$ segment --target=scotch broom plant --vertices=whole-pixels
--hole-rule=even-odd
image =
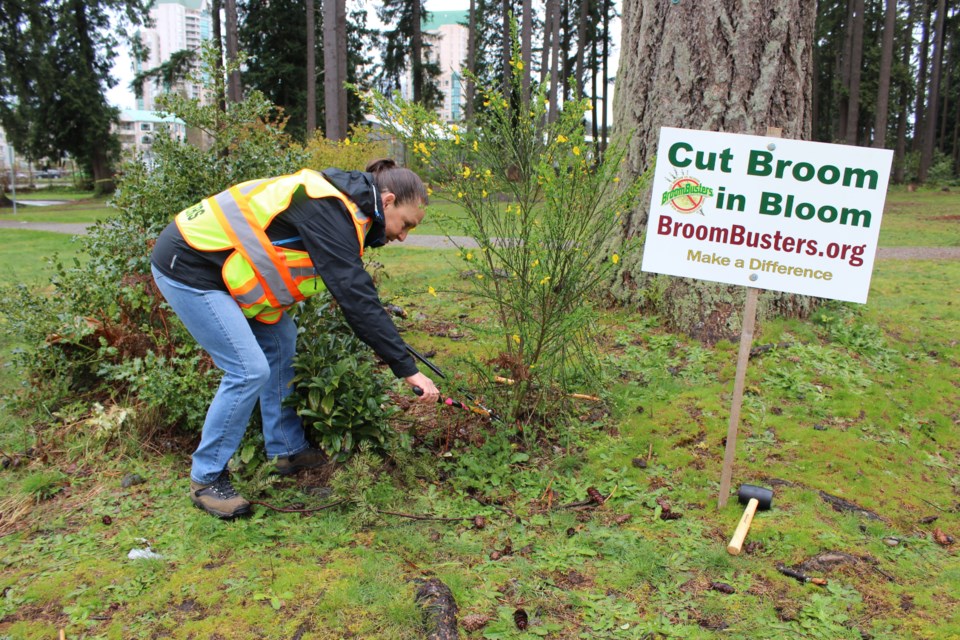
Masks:
[[[474,121],[457,124],[445,123],[419,105],[401,99],[372,93],[367,106],[388,131],[402,140],[434,187],[463,206],[467,214],[463,229],[456,229],[476,242],[477,249],[462,243],[459,253],[475,292],[490,302],[502,335],[502,352],[492,361],[516,383],[504,389],[509,397],[508,417],[519,422],[558,408],[566,392],[600,386],[592,336],[596,315],[595,292],[626,249],[620,243],[621,214],[638,194],[639,184],[620,184],[618,175],[624,154],[623,146],[609,147],[601,157],[584,134],[584,113],[590,108],[587,99],[566,101],[561,112],[550,115],[544,85],[536,89],[528,102],[521,99],[520,73],[513,73],[509,95],[497,87],[477,86],[483,105]],[[522,67],[515,42],[511,64],[518,72]]]

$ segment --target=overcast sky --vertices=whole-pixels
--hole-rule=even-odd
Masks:
[[[136,105],[134,95],[130,88],[130,84],[133,77],[132,62],[128,46],[121,46],[114,62],[113,75],[118,81],[117,86],[107,92],[107,98],[109,103],[123,109],[134,109]],[[425,4],[428,11],[469,11],[469,0],[426,0]],[[615,20],[612,26],[614,47],[611,53],[611,75],[616,73],[619,44],[619,20]],[[369,11],[371,15],[371,27],[377,23],[372,3],[368,3]],[[621,2],[618,0],[613,4],[619,9]]]

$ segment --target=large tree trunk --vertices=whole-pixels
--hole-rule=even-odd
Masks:
[[[809,140],[811,124],[812,51],[816,5],[806,0],[783,0],[772,4],[763,0],[716,0],[708,3],[625,0],[623,6],[621,58],[632,62],[619,67],[613,110],[619,136],[630,135],[625,171],[631,178],[645,173],[654,158],[661,126],[763,135],[769,126],[780,127],[785,138]],[[621,259],[622,268],[610,290],[618,300],[656,310],[671,327],[708,341],[737,335],[740,324],[738,310],[742,308],[745,288],[660,276],[663,287],[655,296],[647,285],[656,277],[641,274],[639,250]],[[763,295],[764,313],[803,315],[814,307],[812,298],[770,292]],[[627,237],[640,237],[646,227],[649,210],[649,191],[627,215],[624,228]],[[689,36],[710,33],[710,47]]]
[[[838,60],[839,69],[838,73],[841,85],[841,90],[838,102],[838,112],[837,139],[842,141],[847,139],[849,108],[849,90],[851,74],[851,56],[855,7],[855,0],[847,0],[847,10],[844,25],[844,38],[842,48]]]
[[[550,75],[549,98],[549,109],[548,118],[550,122],[556,121],[558,116],[560,89],[560,69],[562,63],[560,59],[560,24],[561,18],[560,13],[561,9],[560,0],[553,0],[553,7],[551,23],[551,58]]]
[[[502,35],[501,50],[503,71],[502,78],[502,92],[504,96],[508,96],[510,92],[512,80],[512,68],[510,64],[512,44],[511,33],[511,4],[510,0],[502,0],[501,4],[502,18]]]
[[[881,59],[878,84],[878,95],[873,146],[877,148],[884,148],[886,143],[892,63],[897,9],[897,0],[886,0],[886,9],[881,50]]]
[[[413,0],[411,7],[412,9],[411,60],[413,91],[413,102],[417,103],[421,103],[423,99],[424,82],[423,63],[422,9],[421,0]]]
[[[336,94],[340,126],[337,139],[341,140],[347,137],[349,125],[348,100],[348,94],[345,84],[347,80],[347,66],[348,50],[346,8],[346,0],[336,0],[336,17],[337,59],[338,90]]]
[[[934,49],[931,64],[931,72],[925,118],[922,130],[922,147],[918,173],[918,180],[922,183],[927,181],[929,169],[932,164],[937,127],[937,109],[938,105],[943,53],[945,11],[945,0],[938,0],[936,21],[934,29]]]
[[[327,139],[340,140],[346,137],[346,114],[344,81],[346,76],[341,74],[341,51],[346,49],[345,32],[338,23],[338,18],[341,14],[341,7],[345,7],[345,0],[323,0],[324,74],[325,132]]]
[[[217,86],[215,100],[221,113],[226,111],[226,96],[224,90],[225,86],[219,79],[223,77],[223,32],[220,15],[221,7],[221,0],[212,0],[211,5],[212,31],[211,39],[212,37],[214,47],[217,53],[214,65],[214,72],[219,80],[215,84],[216,88]],[[219,122],[216,128],[219,132]]]
[[[236,0],[224,0],[225,4],[226,30],[226,41],[227,61],[228,65],[235,63],[237,59],[239,46],[238,43],[238,22]],[[227,96],[229,101],[236,103],[242,99],[242,93],[239,69],[235,69],[229,74],[227,82]]]
[[[610,15],[613,8],[610,0],[603,0],[602,63],[602,102],[603,106],[602,111],[601,142],[600,147],[601,155],[606,151],[609,132],[608,123],[608,112],[610,109],[610,100],[609,96],[610,88],[609,62],[608,47],[610,36]]]
[[[309,141],[313,136],[316,129],[316,118],[317,114],[316,103],[316,50],[315,5],[314,0],[306,0],[306,107],[306,140]]]
[[[578,96],[582,97],[584,92],[584,86],[586,75],[584,66],[587,48],[586,44],[587,36],[587,31],[590,26],[591,4],[590,0],[580,0],[579,14],[579,18],[577,30],[577,47],[575,55],[575,71],[576,91]],[[593,33],[591,38],[595,43],[597,34]]]
[[[551,44],[553,12],[557,0],[545,0],[545,8],[543,44],[541,60],[540,79],[540,84],[544,86],[549,76]]]
[[[902,184],[905,180],[905,159],[907,148],[906,140],[908,117],[909,99],[908,101],[910,79],[905,78],[901,82],[898,92],[899,94],[897,128],[893,165],[893,183]],[[908,60],[912,49],[912,21],[908,20],[900,36],[902,43],[901,54],[903,60]]]
[[[474,105],[475,87],[474,76],[476,69],[477,27],[477,13],[478,9],[476,0],[470,0],[469,16],[468,23],[468,39],[466,65],[467,72],[466,77],[466,120],[471,122],[474,112]],[[480,0],[480,7],[482,8],[484,0]]]
[[[856,145],[858,140],[860,100],[861,68],[863,57],[863,36],[865,20],[864,13],[864,0],[854,0],[854,6],[850,55],[850,68],[849,91],[846,138],[847,144]]]
[[[522,92],[522,100],[525,105],[529,103],[531,90],[532,48],[532,25],[533,19],[532,0],[522,0],[521,33],[521,60],[523,64],[521,80]]]
[[[914,116],[914,125],[912,145],[912,151],[920,151],[921,147],[923,126],[925,114],[925,98],[927,82],[929,45],[930,0],[917,0],[911,7],[911,17],[918,6],[920,11],[919,18],[921,22],[921,37],[919,57]]]

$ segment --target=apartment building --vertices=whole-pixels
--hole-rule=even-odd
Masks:
[[[203,42],[212,36],[212,20],[209,0],[157,0],[150,11],[152,26],[139,31],[140,39],[147,49],[149,55],[145,61],[133,61],[136,74],[155,68],[170,59],[173,53],[186,49],[199,50]],[[165,89],[157,81],[149,80],[144,82],[142,97],[137,100],[137,106],[139,110],[151,111],[155,109],[155,100]],[[197,99],[201,97],[202,87],[193,83],[185,82],[178,89],[183,90],[188,97]]]
[[[115,129],[121,144],[122,156],[126,159],[138,157],[144,160],[149,166],[152,162],[152,147],[158,135],[171,135],[183,141],[187,134],[185,122],[171,115],[161,116],[158,112],[142,110],[125,110],[120,112],[119,123]]]

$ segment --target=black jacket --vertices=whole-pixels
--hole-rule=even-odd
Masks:
[[[386,362],[397,377],[406,377],[415,374],[418,370],[395,326],[380,301],[371,277],[364,267],[360,257],[356,229],[349,214],[340,201],[334,198],[312,199],[300,190],[294,197],[289,208],[277,216],[266,230],[268,238],[275,242],[285,240],[285,246],[307,251],[320,277],[341,308],[347,321],[357,336],[368,345]],[[152,264],[163,274],[186,285],[202,290],[227,290],[221,276],[222,265],[232,250],[207,252],[195,250],[185,242],[175,223],[170,223],[159,237],[152,255]],[[329,169],[322,172],[328,181],[352,200],[373,222],[364,242],[365,247],[382,246],[385,242],[383,210],[378,190],[374,188],[371,174],[361,172]]]

